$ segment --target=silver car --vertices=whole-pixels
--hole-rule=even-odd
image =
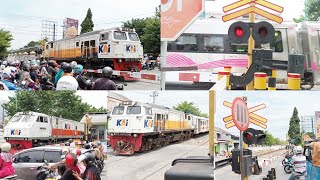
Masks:
[[[48,165],[52,165],[60,161],[61,161],[62,153],[62,149],[66,146],[42,146],[44,147],[39,147],[27,149],[15,154],[13,157],[14,157],[13,167],[15,168],[15,171],[18,176],[17,179],[30,180],[34,180],[38,172],[37,169],[38,167],[43,165],[46,159],[46,161],[50,164]]]

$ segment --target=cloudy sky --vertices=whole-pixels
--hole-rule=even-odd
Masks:
[[[223,101],[227,101],[232,102],[235,97],[240,97],[244,96],[248,97],[248,108],[262,103],[266,104],[266,108],[255,113],[268,119],[267,130],[280,139],[285,139],[289,126],[289,122],[293,112],[294,107],[297,107],[299,113],[299,117],[306,115],[314,115],[314,112],[320,110],[320,104],[318,100],[320,99],[320,92],[314,91],[302,91],[298,92],[290,91],[276,91],[272,92],[252,91],[251,92],[245,91],[221,91],[216,93],[216,105],[215,126],[225,129],[225,124],[223,121],[223,117],[229,116],[231,112],[230,108],[223,106]],[[193,102],[204,113],[209,113],[209,91],[158,91],[158,95],[156,98],[156,104],[163,105],[169,107],[175,106],[183,101]],[[107,107],[107,91],[78,91],[77,94],[82,97],[82,100],[98,108],[102,106]],[[150,103],[152,102],[152,96],[151,98],[152,91],[117,91],[117,93],[125,96],[135,101]],[[0,94],[0,102],[8,100],[8,96],[13,96],[12,92],[1,91]],[[233,134],[238,135],[239,131],[234,127],[227,130]],[[250,125],[251,128],[260,128],[254,125]]]
[[[88,8],[91,8],[93,15],[93,21],[95,25],[94,29],[100,29],[120,26],[122,22],[134,18],[140,18],[154,16],[155,8],[160,4],[160,0],[89,0],[41,0],[30,0],[26,1],[20,0],[9,0],[1,3],[0,20],[0,28],[4,28],[11,31],[15,39],[12,43],[12,48],[17,48],[22,47],[32,40],[39,40],[41,37],[41,32],[42,20],[48,20],[58,22],[58,32],[57,30],[58,39],[62,39],[62,30],[63,20],[68,17],[79,20],[79,27],[86,14]]]

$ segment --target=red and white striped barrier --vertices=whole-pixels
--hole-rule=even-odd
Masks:
[[[218,80],[218,74],[216,73],[206,72],[188,71],[179,72],[177,71],[169,71],[167,72],[166,73],[166,82],[217,82]]]
[[[113,73],[114,76],[123,77],[125,81],[126,80],[146,80],[155,81],[159,81],[161,80],[160,75],[156,74],[143,73],[139,72],[122,71],[118,71],[114,70]],[[100,74],[102,73],[102,69],[94,70],[89,69],[85,69],[84,72],[87,72]]]

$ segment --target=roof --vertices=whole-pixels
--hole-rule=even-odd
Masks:
[[[214,130],[215,132],[218,131],[226,134],[233,135],[227,131],[222,129],[218,127],[214,127]]]
[[[89,117],[93,118],[91,119],[92,125],[105,125],[107,121],[108,116],[107,113],[88,113]],[[84,115],[81,120],[80,122],[83,123],[85,123],[86,118],[85,115]]]
[[[108,96],[106,97],[114,99],[121,101],[132,101],[132,100],[122,95],[112,92],[109,91],[108,94]]]

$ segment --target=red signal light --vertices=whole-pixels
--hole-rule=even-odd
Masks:
[[[236,27],[235,30],[235,36],[238,37],[243,37],[244,33],[244,29],[241,27]]]
[[[262,27],[260,28],[259,28],[258,32],[261,38],[262,37],[266,37],[268,34],[268,29],[266,27]]]
[[[247,139],[248,140],[252,140],[253,136],[249,133],[245,134],[245,135]]]

